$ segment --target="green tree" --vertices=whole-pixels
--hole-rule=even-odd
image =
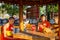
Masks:
[[[47,12],[51,12],[49,13],[54,12],[54,13],[58,12],[58,4],[52,5],[54,4],[50,4],[49,6],[48,4],[47,10],[48,8]]]
[[[19,13],[19,7],[15,5],[5,4],[4,5],[3,3],[2,8],[5,8],[6,9],[8,14],[12,16],[15,15],[17,14],[15,13]]]

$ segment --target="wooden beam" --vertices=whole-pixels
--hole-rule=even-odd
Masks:
[[[20,25],[19,26],[21,31],[24,31],[23,19],[23,6],[19,6],[19,13]]]
[[[1,3],[2,1],[6,3],[13,4],[20,4],[21,6],[20,1],[22,1],[23,5],[35,5],[36,4],[41,5],[46,4],[55,3],[59,1],[60,0],[0,0]]]
[[[24,31],[24,27],[23,20],[23,6],[22,1],[20,1],[19,8],[19,20],[20,18],[19,22],[20,20],[20,26],[19,24],[20,30],[20,31]]]
[[[59,16],[58,20],[59,30],[59,40],[60,40],[60,2],[58,2],[59,7],[58,5],[59,12],[58,14]]]

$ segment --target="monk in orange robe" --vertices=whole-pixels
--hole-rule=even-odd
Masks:
[[[44,14],[42,15],[41,16],[41,23],[38,23],[38,29],[41,33],[42,32],[44,27],[49,28],[50,28],[50,22],[46,20],[46,16]]]
[[[8,38],[13,38],[13,35],[12,30],[13,32],[13,28],[14,24],[13,26],[14,22],[14,19],[15,18],[11,17],[10,16],[9,21],[7,24],[3,25],[2,29],[1,40],[12,40],[14,39],[10,39]]]

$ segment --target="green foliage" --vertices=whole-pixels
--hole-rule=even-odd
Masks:
[[[14,15],[16,15],[16,13],[19,13],[19,9],[18,6],[14,5],[6,4],[2,4],[2,6],[1,5],[0,8],[2,7],[2,9],[6,8],[4,9],[7,10],[7,13],[13,16]]]
[[[41,6],[40,8],[39,6],[40,14],[40,15],[45,14],[46,14],[46,6]]]
[[[58,12],[58,4],[54,4],[56,5],[47,5],[47,12],[54,12],[54,13]]]
[[[53,9],[55,13],[58,12],[58,4],[56,5],[54,5],[54,9]]]

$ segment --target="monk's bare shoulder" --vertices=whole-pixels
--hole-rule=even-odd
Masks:
[[[8,28],[9,27],[9,23],[5,23],[7,24],[4,24],[4,27]]]

